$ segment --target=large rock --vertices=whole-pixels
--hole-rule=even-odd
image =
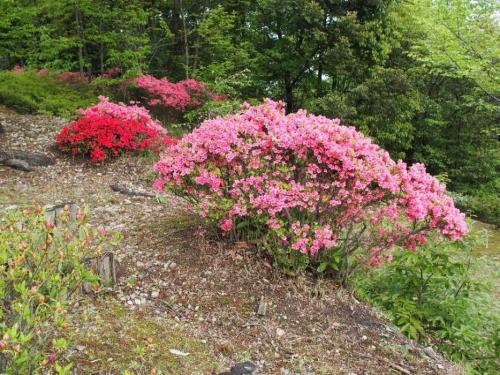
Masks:
[[[25,171],[31,171],[32,167],[47,166],[54,164],[54,161],[50,158],[43,154],[15,149],[8,150],[0,150],[0,164],[3,164],[13,168]]]

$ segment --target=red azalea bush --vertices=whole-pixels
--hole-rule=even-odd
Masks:
[[[374,266],[391,259],[391,251],[397,246],[415,250],[431,236],[455,240],[460,238],[468,231],[463,216],[445,193],[445,186],[425,172],[425,166],[418,164],[408,167],[405,163],[392,161],[389,154],[353,128],[341,125],[340,120],[311,115],[303,111],[285,116],[282,104],[267,100],[262,106],[250,107],[238,114],[206,121],[197,129],[186,135],[174,146],[168,149],[156,166],[161,175],[155,186],[161,190],[167,188],[189,199],[194,209],[209,220],[218,222],[222,230],[239,239],[258,239],[261,247],[270,252],[276,263],[291,271],[313,266],[320,272],[328,270],[336,273],[344,283],[353,271],[360,266]]]
[[[89,79],[83,75],[83,78],[79,72],[75,72],[65,71],[66,72],[61,72],[55,76],[55,79],[70,85],[83,84],[85,84],[89,83]]]
[[[103,161],[108,157],[115,157],[125,152],[136,151],[142,151],[147,149],[159,152],[162,146],[169,146],[175,143],[175,140],[167,135],[167,131],[157,122],[150,117],[147,110],[134,104],[126,105],[122,103],[112,103],[105,97],[99,97],[99,103],[86,109],[81,109],[80,112],[83,116],[62,129],[56,138],[60,148],[73,154],[89,155],[93,162]]]
[[[113,68],[109,68],[101,74],[98,76],[104,79],[111,79],[116,78],[122,75],[123,73],[123,69],[119,67],[111,67]]]
[[[158,79],[150,75],[142,75],[135,79],[135,85],[146,92],[148,96],[148,104],[153,107],[161,106],[167,109],[172,109],[183,112],[188,108],[198,107],[208,100],[212,99],[217,100],[222,100],[222,96],[215,95],[205,88],[202,82],[191,79],[184,80],[176,83],[169,82],[167,78]]]
[[[12,71],[16,73],[21,73],[25,71],[23,67],[17,64],[13,67]]]

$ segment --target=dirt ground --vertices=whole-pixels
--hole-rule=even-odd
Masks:
[[[216,374],[241,361],[250,360],[258,365],[258,374],[460,374],[461,370],[430,350],[425,350],[403,336],[382,317],[329,280],[318,280],[308,276],[289,278],[274,270],[255,250],[208,239],[201,233],[197,218],[180,205],[160,203],[154,198],[129,196],[112,191],[109,185],[120,184],[134,190],[156,194],[151,187],[154,176],[151,159],[128,156],[100,165],[91,165],[82,159],[63,156],[54,149],[54,137],[67,120],[50,117],[19,115],[3,109],[0,113],[0,121],[5,131],[0,136],[0,149],[19,149],[42,152],[57,161],[53,166],[23,172],[0,165],[0,211],[10,206],[41,205],[71,202],[90,206],[91,222],[122,233],[122,242],[114,251],[120,263],[120,281],[116,287],[95,298],[82,298],[73,308],[74,347],[68,353],[78,374],[114,374],[127,373],[150,374]],[[265,315],[256,314],[261,300],[268,307]]]

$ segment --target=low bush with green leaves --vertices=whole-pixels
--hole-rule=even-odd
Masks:
[[[0,373],[11,374],[54,373],[63,374],[69,373],[71,366],[64,358],[69,342],[67,312],[73,296],[80,290],[83,283],[96,283],[96,276],[82,265],[81,258],[85,255],[90,255],[91,249],[95,251],[109,241],[108,235],[102,230],[96,231],[85,223],[86,213],[82,210],[78,211],[76,223],[66,224],[69,217],[67,208],[58,220],[57,228],[47,219],[42,209],[26,209],[21,211],[17,210],[10,210],[0,218]]]
[[[11,71],[0,72],[0,103],[20,113],[36,113],[69,117],[76,116],[78,108],[89,106],[96,98],[90,86],[84,83],[76,84],[69,84],[56,79],[50,75],[44,75],[31,71],[23,71],[19,72]]]
[[[494,374],[498,367],[500,327],[499,310],[498,302],[491,292],[489,284],[484,277],[479,277],[485,268],[485,263],[495,262],[495,259],[479,259],[471,256],[471,248],[478,243],[480,234],[470,234],[465,239],[452,243],[430,244],[424,249],[418,252],[399,251],[395,253],[392,263],[368,273],[359,273],[355,281],[357,295],[386,313],[401,330],[411,338],[437,346],[439,350],[448,354],[452,360],[464,363],[469,374]],[[489,266],[490,280],[495,278],[496,269]]]

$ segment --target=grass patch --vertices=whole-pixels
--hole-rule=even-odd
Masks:
[[[36,113],[66,117],[75,117],[77,109],[86,107],[93,103],[96,99],[91,87],[85,84],[74,84],[70,85],[56,80],[50,76],[39,75],[34,72],[17,72],[5,71],[0,73],[0,103],[20,113]]]
[[[77,369],[87,373],[95,373],[101,371],[116,373],[149,373],[154,369],[157,374],[202,374],[220,372],[223,367],[222,361],[213,355],[208,345],[192,337],[181,323],[174,320],[161,317],[157,319],[143,313],[126,310],[117,302],[112,299],[107,299],[105,304],[87,307],[71,320],[78,323],[77,347],[85,349],[76,352],[71,358]],[[175,355],[171,353],[171,348],[190,354],[186,356]]]

